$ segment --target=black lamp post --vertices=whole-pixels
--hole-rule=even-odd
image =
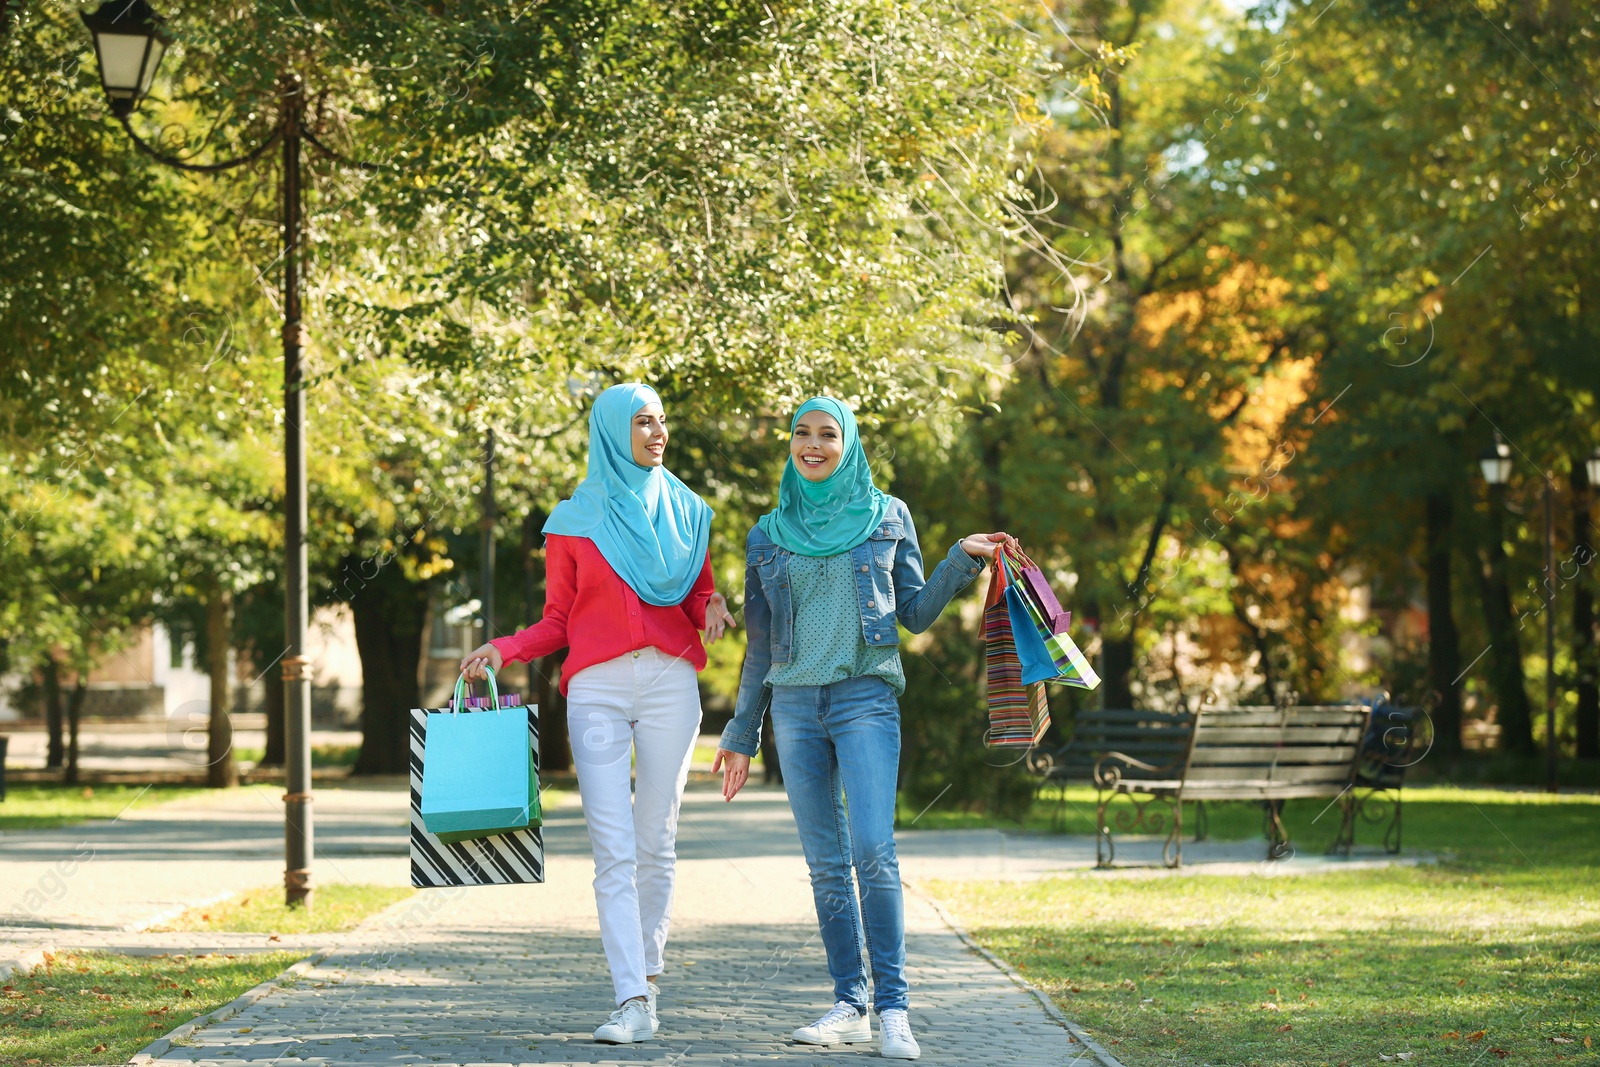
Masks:
[[[288,905],[312,904],[311,859],[313,847],[310,764],[310,665],[305,655],[305,637],[308,620],[304,408],[301,355],[302,339],[298,268],[300,254],[301,206],[300,146],[302,137],[317,143],[302,127],[303,95],[298,77],[286,74],[279,82],[276,123],[267,139],[240,158],[199,165],[167,156],[137,136],[128,120],[151,84],[171,38],[160,28],[163,21],[144,0],[106,0],[97,10],[81,15],[94,38],[102,83],[112,110],[138,149],[165,164],[191,172],[217,172],[252,162],[281,139],[283,151],[282,256],[284,275],[285,507],[286,649],[281,659],[286,701],[285,896]]]
[[[1556,704],[1554,619],[1556,583],[1556,572],[1554,556],[1554,478],[1551,472],[1541,472],[1543,479],[1544,545],[1544,564],[1547,599],[1544,607],[1546,647],[1546,761],[1547,791],[1554,793],[1559,791],[1556,724]],[[1497,430],[1493,444],[1480,453],[1479,462],[1485,480],[1492,490],[1502,490],[1509,480],[1512,464],[1509,447]],[[1586,470],[1591,476],[1600,471],[1600,449],[1586,461]]]

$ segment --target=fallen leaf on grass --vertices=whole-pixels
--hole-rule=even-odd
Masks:
[[[1486,1035],[1486,1030],[1478,1030],[1467,1035],[1466,1040],[1475,1042],[1483,1039]]]
[[[1459,1031],[1453,1030],[1437,1035],[1440,1040],[1459,1038],[1461,1036]]]
[[[1275,1032],[1281,1033],[1294,1030],[1292,1024],[1286,1024],[1283,1025],[1276,1028]]]
[[[1276,1011],[1280,1010],[1278,1005],[1274,1002],[1265,1002],[1260,1005],[1261,1010]]]
[[[1511,1054],[1509,1050],[1497,1047],[1491,1047],[1489,1051],[1501,1059],[1508,1058]]]
[[[1586,1035],[1583,1041],[1583,1045],[1587,1048],[1592,1047],[1592,1036]]]
[[[1575,1039],[1562,1036],[1558,1036],[1550,1038],[1551,1043],[1562,1044],[1575,1043]]]
[[[92,1053],[100,1053],[108,1051],[108,1046],[102,1043],[96,1046],[92,1049]]]

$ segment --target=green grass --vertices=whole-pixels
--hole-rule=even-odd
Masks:
[[[1034,883],[945,882],[931,887],[981,943],[1012,963],[1131,1067],[1160,1064],[1298,1066],[1372,1064],[1407,1051],[1416,1064],[1600,1063],[1600,823],[1600,796],[1561,796],[1438,787],[1405,791],[1406,846],[1447,856],[1437,865],[1297,876],[1111,878],[1092,873]],[[1308,802],[1287,807],[1290,830],[1308,851],[1321,852],[1338,809],[1316,821],[1321,805]],[[1218,806],[1211,823],[1213,837],[1259,836],[1259,810],[1240,804]]]
[[[313,746],[311,753],[312,767],[350,767],[354,765],[359,753],[360,745],[325,744]],[[236,760],[242,765],[252,765],[258,763],[265,754],[262,748],[236,747],[233,754]]]
[[[150,1042],[195,1017],[206,1014],[289,967],[305,954],[284,952],[265,954],[135,957],[96,953],[58,955],[29,976],[13,975],[0,991],[0,1067],[53,1067],[61,1064],[121,1064]]]
[[[157,931],[226,932],[289,934],[342,932],[353,928],[370,916],[399,901],[410,897],[416,891],[408,887],[330,884],[315,889],[312,909],[285,906],[282,886],[264,886],[238,894],[221,902],[189,909],[176,918],[152,929]]]
[[[131,807],[146,807],[206,792],[202,789],[186,787],[120,785],[70,786],[28,783],[10,785],[5,801],[0,802],[0,831],[50,829],[73,825],[90,820],[115,818]]]

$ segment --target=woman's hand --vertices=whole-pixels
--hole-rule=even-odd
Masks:
[[[715,756],[712,769],[713,774],[722,769],[724,776],[723,794],[726,802],[732,800],[748,780],[751,757],[743,754],[730,751],[719,747]]]
[[[1002,532],[973,534],[963,538],[960,544],[963,550],[970,556],[976,558],[989,559],[993,558],[999,545],[1013,540],[1009,534]]]
[[[461,661],[460,669],[470,680],[482,680],[486,678],[485,664],[497,673],[503,668],[503,659],[499,650],[489,642],[466,654]]]
[[[713,592],[707,602],[706,615],[706,626],[704,632],[704,644],[709,645],[720,639],[729,627],[737,625],[727,608],[727,602],[721,593]]]

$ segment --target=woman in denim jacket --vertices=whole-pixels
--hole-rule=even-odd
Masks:
[[[758,749],[763,716],[770,710],[786,787],[810,873],[836,1004],[816,1022],[793,1032],[800,1043],[828,1045],[871,1041],[861,948],[868,949],[884,1057],[914,1059],[921,1054],[907,1021],[903,905],[893,832],[901,734],[897,698],[906,686],[898,652],[898,625],[919,633],[934,623],[950,600],[976,577],[1007,534],[975,534],[954,545],[926,580],[912,519],[906,504],[875,489],[851,409],[837,400],[818,396],[801,405],[793,420],[789,461],[782,475],[779,505],[748,534],[745,613],[748,643],[734,718],[722,735],[714,767],[724,772],[724,795],[730,801],[747,781],[750,758]]]

